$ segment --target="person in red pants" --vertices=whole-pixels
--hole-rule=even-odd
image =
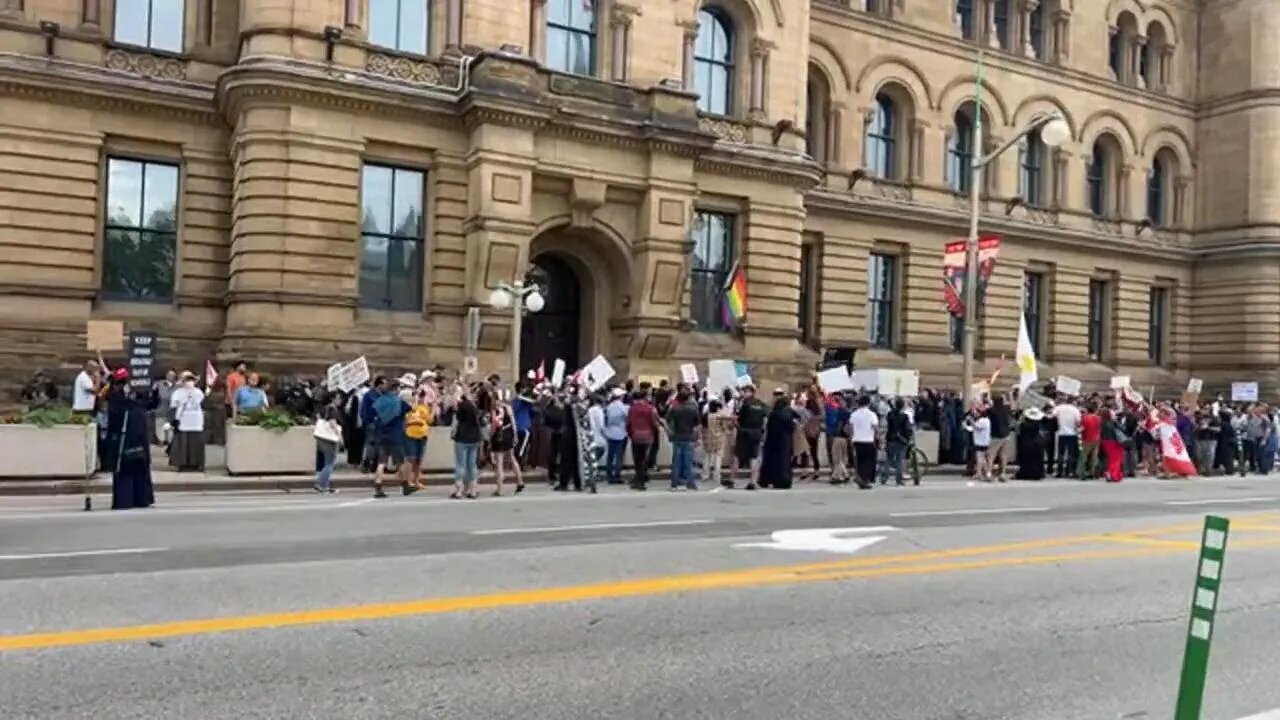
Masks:
[[[1123,478],[1123,460],[1125,452],[1120,426],[1110,409],[1101,410],[1102,424],[1101,443],[1106,462],[1106,478],[1108,482],[1121,482]]]

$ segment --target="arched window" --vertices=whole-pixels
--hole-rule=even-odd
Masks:
[[[976,29],[973,0],[955,0],[955,5],[954,22],[960,33],[962,38],[969,40],[976,40]]]
[[[1154,158],[1147,184],[1147,219],[1155,226],[1159,227],[1167,224],[1166,194],[1165,189],[1168,182],[1168,164],[1164,156],[1158,153]]]
[[[1164,26],[1158,22],[1153,22],[1148,25],[1147,31],[1147,43],[1143,46],[1142,59],[1142,76],[1144,80],[1145,87],[1150,90],[1164,91],[1169,86],[1171,70],[1169,60],[1171,52],[1169,39]]]
[[[595,3],[584,0],[547,0],[547,66],[553,70],[580,75],[595,75],[597,60]]]
[[[1117,81],[1132,85],[1136,83],[1136,74],[1141,71],[1142,56],[1138,57],[1138,67],[1134,63],[1133,50],[1139,34],[1139,29],[1137,20],[1131,12],[1125,10],[1118,15],[1109,46],[1109,63]]]
[[[1119,80],[1123,77],[1122,73],[1123,65],[1123,46],[1122,39],[1118,31],[1113,31],[1109,37],[1108,63],[1115,79]]]
[[[865,141],[865,155],[864,166],[873,176],[883,179],[894,179],[896,171],[897,133],[897,107],[893,99],[888,94],[880,93],[876,98],[866,130]]]
[[[1106,159],[1104,155],[1106,151],[1099,143],[1095,142],[1090,160],[1087,167],[1086,176],[1088,191],[1088,199],[1090,211],[1096,216],[1102,216],[1106,213],[1105,172]]]
[[[732,100],[734,40],[731,23],[721,11],[714,9],[703,9],[698,14],[698,32],[694,50],[695,70],[695,88],[699,95],[697,103],[698,109],[704,112],[720,115],[730,115],[732,111]]]
[[[1028,15],[1028,26],[1027,31],[1028,41],[1037,59],[1046,59],[1046,42],[1044,22],[1045,11],[1044,2],[1038,2]]]
[[[954,113],[954,130],[949,139],[947,153],[947,179],[949,187],[955,192],[962,193],[969,192],[971,188],[974,141],[974,119],[972,113],[972,106],[967,106]]]
[[[1021,196],[1026,205],[1033,207],[1043,207],[1045,203],[1044,178],[1044,170],[1047,151],[1038,129],[1026,135],[1021,152],[1019,182]]]
[[[832,150],[828,146],[830,107],[830,96],[829,85],[823,72],[811,64],[808,71],[806,122],[806,152],[817,161],[825,163],[831,160]]]

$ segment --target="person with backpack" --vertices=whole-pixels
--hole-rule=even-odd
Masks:
[[[383,488],[384,473],[395,467],[394,473],[401,477],[403,494],[409,496],[418,489],[410,485],[407,479],[408,466],[405,462],[405,418],[410,409],[397,393],[388,390],[385,378],[379,378],[380,384],[374,386],[380,391],[372,405],[373,424],[376,443],[375,498],[386,498]]]

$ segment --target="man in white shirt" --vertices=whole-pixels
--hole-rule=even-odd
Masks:
[[[90,360],[85,363],[84,369],[76,377],[73,387],[73,411],[78,414],[92,414],[95,408],[98,390],[100,386],[100,370],[97,362]]]
[[[1075,476],[1079,455],[1079,435],[1081,419],[1080,409],[1071,400],[1062,400],[1054,407],[1052,414],[1058,423],[1057,440],[1058,451],[1057,470],[1056,477],[1061,478]]]
[[[857,403],[858,407],[850,416],[851,437],[854,449],[857,483],[861,489],[869,489],[875,481],[878,451],[876,442],[879,419],[877,413],[870,408],[870,399],[864,395],[858,398]]]

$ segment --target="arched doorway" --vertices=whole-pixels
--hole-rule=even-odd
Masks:
[[[565,258],[555,253],[542,253],[533,259],[525,279],[525,284],[536,284],[545,300],[544,308],[540,312],[526,314],[522,326],[520,354],[522,373],[544,362],[547,376],[551,374],[555,359],[562,359],[570,373],[580,367],[581,322],[583,310],[582,286],[578,274]]]

